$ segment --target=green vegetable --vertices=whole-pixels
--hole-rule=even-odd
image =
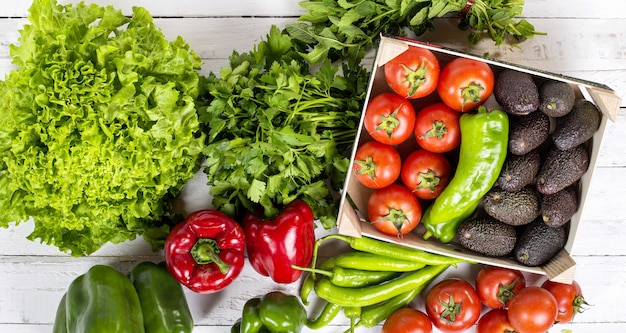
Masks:
[[[141,304],[145,330],[149,333],[188,333],[192,332],[194,325],[193,319],[181,284],[170,274],[163,262],[157,264],[145,261],[136,265],[131,272],[130,277],[132,283],[135,288]]]
[[[472,214],[479,204],[481,199],[494,185],[504,164],[507,154],[509,121],[505,112],[500,110],[488,110],[481,106],[476,113],[465,113],[460,117],[461,141],[457,170],[445,189],[425,211],[421,221],[426,229],[424,240],[434,236],[442,242],[447,243],[455,237],[458,225]]]
[[[168,233],[170,220],[177,218],[170,213],[171,201],[200,168],[205,140],[196,111],[196,100],[200,90],[198,70],[202,61],[180,37],[168,43],[145,8],[134,7],[132,17],[127,17],[110,6],[105,8],[94,4],[58,5],[55,0],[35,0],[30,8],[29,23],[20,31],[19,44],[9,46],[15,68],[0,83],[0,209],[0,226],[4,227],[33,218],[34,230],[27,238],[53,245],[76,256],[91,254],[107,242],[119,243],[141,235],[156,247],[161,246]]]
[[[308,328],[316,330],[321,328],[329,324],[337,315],[341,311],[343,307],[341,305],[332,303],[326,302],[323,307],[321,311],[315,319],[311,320],[308,319],[306,325]]]
[[[300,1],[300,6],[309,11],[299,18],[300,22],[289,24],[286,28],[292,38],[303,44],[302,51],[306,60],[314,64],[328,58],[339,58],[348,60],[357,65],[367,50],[374,46],[380,34],[405,36],[407,29],[419,35],[429,29],[434,29],[433,19],[447,16],[451,13],[458,13],[460,18],[459,28],[472,30],[468,39],[473,45],[486,34],[498,45],[502,44],[507,37],[520,41],[542,33],[535,31],[533,25],[524,19],[518,21],[514,19],[522,14],[524,0],[349,0],[333,1],[325,0]]]
[[[315,282],[315,291],[318,296],[328,302],[338,304],[345,307],[363,307],[373,305],[409,291],[419,287],[427,283],[449,267],[449,265],[435,265],[422,268],[386,282],[371,286],[356,288],[341,287],[333,285],[328,278],[321,278]]]
[[[430,281],[429,281],[416,288],[393,297],[385,301],[369,306],[362,308],[359,320],[356,324],[356,326],[372,327],[380,323],[390,316],[394,312],[399,309],[406,306],[418,296],[426,287]]]
[[[62,298],[57,311],[53,332],[57,333],[79,333],[118,332],[139,333],[144,332],[144,321],[140,301],[133,285],[127,277],[110,266],[104,265],[95,265],[84,274],[76,278],[70,285],[66,293]]]
[[[262,206],[265,217],[273,217],[286,204],[300,197],[309,204],[316,218],[328,229],[336,224],[337,206],[336,193],[343,184],[349,163],[349,154],[355,138],[367,85],[367,73],[363,68],[344,72],[344,76],[338,75],[339,67],[326,61],[314,72],[296,51],[290,37],[274,26],[266,38],[248,53],[232,53],[229,65],[221,69],[219,76],[209,73],[206,98],[207,108],[201,120],[209,127],[209,143],[202,153],[207,157],[205,170],[213,199],[213,206],[231,216],[237,216]]]
[[[280,291],[273,291],[262,296],[253,298],[247,301],[242,312],[241,320],[233,325],[233,332],[238,325],[241,332],[252,333],[262,332],[281,333],[299,333],[307,322],[307,313],[297,297],[292,295],[286,294]]]
[[[419,263],[426,265],[440,265],[444,264],[453,265],[467,261],[462,259],[436,254],[425,251],[407,247],[402,245],[395,244],[365,236],[359,237],[354,237],[336,234],[332,234],[323,237],[317,240],[314,249],[314,260],[316,260],[319,247],[325,241],[331,239],[338,239],[348,243],[350,247],[354,250],[387,257],[390,259],[404,260]]]

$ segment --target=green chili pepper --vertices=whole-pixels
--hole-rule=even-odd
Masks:
[[[355,326],[373,327],[389,317],[392,313],[401,308],[406,306],[418,296],[434,278],[409,291],[393,297],[386,301],[363,308],[358,322]]]
[[[348,307],[362,307],[372,305],[389,299],[400,294],[407,292],[426,283],[449,267],[449,265],[434,265],[425,267],[416,271],[409,273],[381,284],[366,287],[354,288],[339,287],[332,284],[328,278],[322,278],[316,281],[315,287],[315,291],[318,296],[326,301]]]
[[[325,270],[321,268],[317,269],[312,268],[300,267],[292,265],[294,268],[322,275],[328,277],[333,284],[343,287],[362,287],[383,282],[401,275],[401,272],[389,271],[367,271],[359,269],[353,269],[336,266],[329,270]],[[303,286],[310,283],[305,280]]]
[[[356,320],[360,317],[362,308],[353,306],[351,307],[345,307],[344,310],[344,314],[346,318],[350,319],[350,328],[345,332],[354,333]]]
[[[329,324],[337,315],[343,307],[338,304],[326,302],[322,310],[318,316],[313,320],[307,320],[306,326],[311,329],[319,329]]]
[[[367,236],[359,237],[355,237],[332,234],[321,238],[316,241],[316,248],[327,239],[339,239],[349,244],[352,249],[398,259],[418,262],[427,265],[455,265],[462,262],[466,262],[466,260],[432,253],[425,251],[375,239]],[[317,253],[315,248],[314,253]]]
[[[300,295],[302,303],[306,306],[307,306],[311,303],[308,301],[309,294],[314,290],[315,282],[314,276],[312,274],[308,274],[306,278],[303,281],[302,285],[300,289]]]
[[[489,111],[482,105],[475,113],[463,113],[460,119],[461,140],[459,158],[457,170],[445,189],[425,211],[421,220],[427,231],[422,238],[427,239],[434,236],[442,242],[447,243],[455,237],[458,225],[472,214],[477,207],[481,199],[494,184],[498,177],[505,160],[507,152],[509,124],[508,117],[504,111],[498,110]]]
[[[339,267],[353,269],[357,269],[365,271],[382,271],[405,272],[409,272],[418,270],[426,266],[425,264],[418,262],[393,258],[375,254],[359,251],[354,251],[350,252],[342,253],[328,259],[319,267],[322,269],[326,268]]]

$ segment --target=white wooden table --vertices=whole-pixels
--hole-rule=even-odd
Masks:
[[[626,332],[626,316],[623,311],[626,294],[626,206],[623,202],[626,185],[626,48],[626,2],[619,0],[590,1],[586,0],[555,1],[527,0],[523,14],[537,29],[549,33],[524,42],[517,49],[497,48],[490,40],[473,47],[468,45],[465,33],[457,30],[454,21],[439,20],[436,32],[423,35],[420,39],[478,54],[488,54],[499,59],[607,84],[622,97],[622,109],[614,123],[610,123],[605,134],[589,197],[573,250],[573,255],[578,264],[575,278],[581,285],[591,308],[575,318],[574,323],[553,327],[551,333],[570,328],[574,333]],[[33,227],[26,222],[18,226],[0,230],[0,332],[50,332],[59,299],[71,281],[96,263],[110,264],[126,273],[136,262],[144,260],[160,261],[161,254],[152,252],[142,239],[122,244],[105,246],[90,257],[72,258],[51,247],[28,241],[25,237]],[[169,39],[181,35],[204,60],[202,72],[219,71],[233,50],[247,51],[267,33],[272,24],[282,27],[304,13],[296,0],[233,0],[227,1],[201,0],[88,0],[102,4],[111,4],[129,14],[133,5],[145,6]],[[275,285],[270,279],[261,277],[247,264],[241,276],[223,292],[210,295],[200,295],[186,291],[197,327],[194,332],[227,333],[234,321],[240,317],[243,304],[250,298],[276,289],[297,293],[299,284]],[[3,76],[12,68],[8,54],[8,45],[17,41],[18,31],[26,21],[29,0],[4,1],[0,7],[0,72]],[[200,175],[186,187],[186,211],[209,207],[205,195],[204,181]],[[347,321],[340,316],[331,325],[318,331],[325,333],[344,332]],[[479,267],[466,265],[444,276],[471,276]],[[379,332],[380,328],[358,329],[358,332]],[[60,3],[76,2],[71,0],[61,0]],[[418,298],[415,306],[423,306]]]

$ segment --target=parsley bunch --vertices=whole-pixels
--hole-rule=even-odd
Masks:
[[[306,0],[299,4],[309,12],[300,16],[299,21],[286,27],[290,35],[295,39],[311,47],[303,56],[310,62],[316,63],[329,57],[347,59],[354,63],[358,63],[368,49],[372,48],[380,34],[405,36],[407,29],[419,35],[429,29],[434,29],[433,19],[456,14],[460,17],[459,28],[472,30],[468,39],[473,45],[486,34],[498,45],[502,44],[508,35],[518,42],[540,33],[535,31],[533,25],[525,20],[515,20],[522,12],[524,0],[336,0]]]
[[[316,217],[327,228],[335,226],[338,204],[335,194],[343,184],[349,164],[349,153],[354,142],[367,87],[368,73],[360,66],[349,70],[344,65],[342,76],[338,67],[326,59],[314,72],[302,58],[289,36],[274,26],[268,35],[252,51],[240,54],[235,51],[229,59],[229,65],[221,69],[219,77],[212,73],[207,76],[207,106],[201,120],[209,127],[208,143],[203,152],[206,157],[206,169],[214,207],[232,216],[238,216],[248,211],[254,211],[262,206],[266,217],[276,215],[284,205],[296,198],[304,199],[312,208]]]

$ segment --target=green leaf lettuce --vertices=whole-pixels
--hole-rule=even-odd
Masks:
[[[35,226],[28,239],[39,239],[75,256],[91,254],[107,242],[118,243],[142,235],[154,245],[163,241],[169,230],[172,215],[170,201],[199,169],[204,140],[195,106],[200,78],[197,72],[201,64],[199,56],[193,52],[181,37],[169,42],[155,26],[152,17],[143,7],[133,7],[133,16],[127,17],[110,6],[105,8],[94,4],[58,5],[55,0],[35,0],[30,8],[29,23],[20,30],[19,45],[10,45],[10,51],[15,67],[0,84],[0,226],[6,227],[32,218]]]

